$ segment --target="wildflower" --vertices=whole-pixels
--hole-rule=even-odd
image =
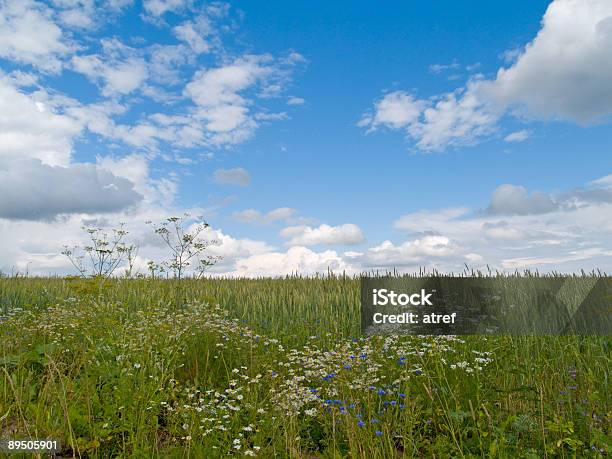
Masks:
[[[357,423],[358,427],[364,427],[365,425],[366,424],[362,421],[360,421]]]
[[[378,431],[375,431],[376,436],[382,436],[382,431],[376,430]]]

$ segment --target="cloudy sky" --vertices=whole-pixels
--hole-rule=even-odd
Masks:
[[[460,272],[464,267],[572,272],[597,268],[612,272],[612,3],[608,0],[566,0],[517,2],[384,2],[295,2],[277,1],[228,3],[191,0],[0,0],[0,268],[5,272],[28,269],[32,273],[69,273],[71,265],[60,253],[62,246],[83,240],[81,226],[111,226],[125,221],[132,240],[140,246],[138,266],[162,256],[162,246],[145,222],[187,212],[204,215],[211,226],[205,236],[218,242],[210,251],[224,257],[213,273],[252,276],[394,268],[411,272],[421,267]]]

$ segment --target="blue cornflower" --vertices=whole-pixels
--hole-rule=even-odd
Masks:
[[[402,393],[397,394],[400,396],[398,397],[405,398],[406,394]]]
[[[344,364],[344,369],[349,370],[351,369],[351,366],[347,364],[345,366]]]
[[[314,394],[317,392],[317,389],[310,389],[310,392]]]
[[[336,375],[336,373],[332,373],[324,377],[323,378],[324,381],[327,381],[335,377]]]
[[[372,419],[371,422],[373,424],[375,424],[379,422],[377,419]]]
[[[379,389],[378,391],[378,395],[385,395],[385,391],[383,389]]]
[[[365,359],[367,358],[367,354],[361,354],[360,357],[361,359]]]
[[[366,424],[362,421],[359,421],[357,425],[359,426],[357,427],[364,427],[365,425]]]
[[[375,434],[378,436],[382,436],[382,432],[377,430],[376,432],[375,430]]]

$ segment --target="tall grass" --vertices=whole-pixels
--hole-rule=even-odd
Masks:
[[[478,337],[360,337],[359,278],[340,276],[306,278],[294,276],[281,279],[216,279],[192,280],[112,279],[103,281],[56,278],[0,278],[0,438],[59,438],[64,456],[111,457],[220,457],[247,455],[289,457],[602,457],[610,452],[610,336]],[[512,288],[518,276],[499,276],[500,288]],[[522,272],[521,279],[538,282],[538,275]]]

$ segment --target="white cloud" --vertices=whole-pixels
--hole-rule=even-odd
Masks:
[[[591,186],[595,186],[612,187],[612,174],[610,174],[595,180],[591,182],[590,183]]]
[[[267,224],[279,221],[287,221],[293,217],[296,213],[296,210],[288,207],[280,207],[272,210],[266,213],[261,213],[260,211],[253,209],[248,209],[241,211],[235,212],[232,214],[232,218],[237,221],[244,223],[250,223]]]
[[[238,143],[248,139],[258,126],[257,120],[269,118],[269,114],[264,111],[252,114],[251,108],[255,100],[277,97],[288,81],[293,68],[300,61],[292,55],[284,59],[274,60],[270,55],[245,55],[228,64],[219,67],[196,72],[190,83],[185,86],[184,95],[192,99],[196,106],[192,116],[194,120],[200,122],[207,133],[207,141],[214,145]],[[278,118],[279,114],[273,114],[273,118]],[[280,119],[286,117],[280,113]]]
[[[207,130],[221,132],[233,131],[241,128],[250,129],[254,123],[248,115],[248,110],[249,101],[243,97],[240,93],[250,87],[254,86],[259,80],[265,78],[273,69],[266,64],[270,62],[270,57],[260,56],[246,56],[235,61],[231,64],[221,67],[208,70],[197,71],[192,81],[185,87],[185,94],[192,99],[201,109],[199,113],[203,119],[207,121]]]
[[[517,142],[515,143],[526,141],[529,137],[529,132],[526,130],[520,130],[509,134],[508,135],[504,137],[504,141],[509,142]]]
[[[37,159],[12,159],[0,156],[0,218],[34,220],[53,219],[59,215],[73,213],[95,213],[116,212],[139,202],[142,196],[135,192],[133,183],[126,179],[115,176],[109,171],[90,164],[73,164],[67,167],[46,165]]]
[[[117,94],[127,94],[139,88],[148,77],[148,70],[146,62],[138,56],[135,50],[124,45],[117,40],[102,40],[103,54],[99,55],[73,56],[72,63],[74,70],[87,76],[91,81],[102,84],[102,95],[111,96]]]
[[[394,129],[398,129],[407,127],[417,123],[422,112],[427,103],[421,100],[416,100],[409,94],[403,91],[395,91],[386,95],[375,103],[375,111],[374,115],[368,115],[361,120],[359,124],[362,126],[369,126],[372,130],[380,126],[387,126]]]
[[[365,115],[358,125],[373,130],[381,126],[403,131],[424,151],[436,151],[451,147],[475,143],[496,131],[499,120],[506,113],[537,119],[561,119],[582,123],[598,121],[612,114],[612,67],[609,63],[609,50],[612,46],[612,3],[607,0],[555,0],[548,7],[537,35],[521,52],[515,53],[514,62],[510,67],[499,69],[495,79],[487,80],[479,76],[472,78],[464,88],[428,99],[418,99],[402,91],[392,92],[375,102],[373,112]],[[520,141],[526,138],[525,134],[514,133],[507,137],[506,141]]]
[[[82,124],[74,118],[65,114],[57,112],[47,93],[42,90],[27,94],[18,90],[9,79],[0,75],[0,156],[15,156],[36,158],[49,165],[67,165],[70,160],[72,148],[73,138],[81,132]]]
[[[495,189],[491,198],[491,202],[487,210],[491,214],[507,214],[522,215],[547,213],[555,210],[558,206],[549,195],[537,191],[529,194],[525,187],[508,184],[504,184]]]
[[[560,118],[580,122],[587,122],[612,113],[612,68],[609,51],[612,46],[612,3],[607,0],[556,0],[549,5],[543,18],[541,28],[534,40],[527,45],[511,67],[499,69],[496,79],[491,83],[490,95],[497,103],[520,106],[528,115],[539,118]]]
[[[358,258],[362,265],[369,268],[417,267],[423,264],[428,264],[432,263],[432,259],[447,259],[457,257],[461,255],[461,250],[451,239],[445,236],[435,235],[430,235],[420,238],[406,241],[399,245],[395,245],[390,241],[385,241],[379,245],[369,248],[362,256]]]
[[[455,70],[459,68],[459,64],[458,62],[454,62],[450,64],[433,64],[429,66],[429,71],[435,74],[438,74],[448,70]]]
[[[469,82],[466,88],[439,96],[430,100],[417,99],[402,91],[396,91],[388,94],[375,103],[374,114],[366,114],[358,124],[363,127],[368,127],[371,132],[381,126],[403,131],[416,142],[417,147],[426,151],[439,151],[448,147],[468,145],[495,131],[499,115],[490,104],[483,102],[480,92],[481,82],[476,79]]]
[[[250,185],[251,179],[249,172],[243,168],[237,167],[239,168],[225,169],[219,169],[215,170],[213,176],[216,183],[230,185],[240,186],[244,187]]]
[[[150,175],[149,161],[145,156],[137,154],[133,154],[118,158],[110,156],[99,156],[97,159],[98,166],[113,173],[115,175],[126,179],[133,183],[135,191],[144,196],[144,203],[151,205],[162,205],[166,207],[170,207],[176,195],[177,189],[177,182],[171,177],[164,177],[157,179],[152,178]]]
[[[294,97],[290,97],[287,101],[287,104],[291,106],[296,106],[305,104],[305,99],[298,97],[292,96]]]
[[[592,249],[578,250],[570,251],[566,254],[562,256],[542,257],[529,257],[509,258],[502,261],[502,267],[508,270],[525,269],[552,265],[555,270],[557,266],[572,262],[590,260],[594,258],[602,258],[612,256],[612,250],[605,250],[598,248],[594,248]]]
[[[426,231],[429,226],[433,227],[445,222],[463,217],[469,212],[469,209],[464,207],[458,207],[456,208],[450,208],[437,211],[431,211],[425,210],[402,216],[394,222],[394,228],[405,231],[418,233],[419,232]],[[423,222],[427,222],[428,227],[423,226]]]
[[[60,12],[59,16],[62,23],[66,24],[67,26],[84,28],[88,28],[92,27],[94,23],[90,15],[86,11],[79,9],[75,8]]]
[[[323,224],[315,228],[303,225],[295,226],[291,226],[283,229],[280,234],[283,237],[289,239],[286,244],[292,246],[309,246],[322,244],[331,245],[351,245],[363,243],[365,239],[362,231],[356,224],[345,224],[337,226],[332,226]]]
[[[53,21],[51,10],[39,3],[29,0],[12,1],[4,0],[0,2],[0,57],[23,63],[29,64],[43,71],[57,73],[62,68],[62,59],[71,49],[62,33],[61,29]]]
[[[554,194],[530,193],[524,187],[508,185],[499,186],[492,194],[491,203],[484,211],[470,211],[464,208],[416,212],[402,217],[395,223],[395,227],[413,234],[419,240],[426,236],[446,238],[455,250],[438,259],[440,265],[450,269],[461,269],[462,261],[481,268],[485,263],[496,270],[531,268],[569,272],[599,268],[608,272],[612,267],[612,259],[609,255],[612,242],[612,187],[606,176],[581,187]],[[383,264],[386,256],[391,265],[394,256],[400,261],[404,258],[411,259],[412,252],[408,249],[401,258],[398,246],[388,243],[385,248],[388,253],[378,259]],[[369,250],[364,256],[364,263],[372,263],[372,255]],[[434,258],[424,257],[421,262],[429,264]],[[440,244],[441,249],[449,248],[444,244]],[[409,248],[414,251],[415,247],[409,243]]]
[[[145,10],[150,14],[154,16],[161,16],[168,12],[174,12],[183,10],[188,7],[193,3],[193,0],[143,0],[143,6]]]
[[[173,28],[174,35],[180,40],[188,44],[193,51],[198,54],[210,52],[214,48],[220,46],[220,43],[215,23],[209,14],[200,14],[193,20],[189,21],[185,21]],[[218,20],[227,14],[227,9],[222,9],[220,13],[215,15],[214,19]]]
[[[355,268],[349,264],[339,255],[335,251],[329,250],[321,252],[315,252],[305,247],[290,247],[286,252],[274,252],[255,255],[237,261],[235,265],[235,269],[231,274],[235,276],[255,277],[264,276],[280,276],[295,273],[303,275],[309,275],[317,273],[325,273],[329,270],[337,273],[345,271],[349,274],[356,272]]]

